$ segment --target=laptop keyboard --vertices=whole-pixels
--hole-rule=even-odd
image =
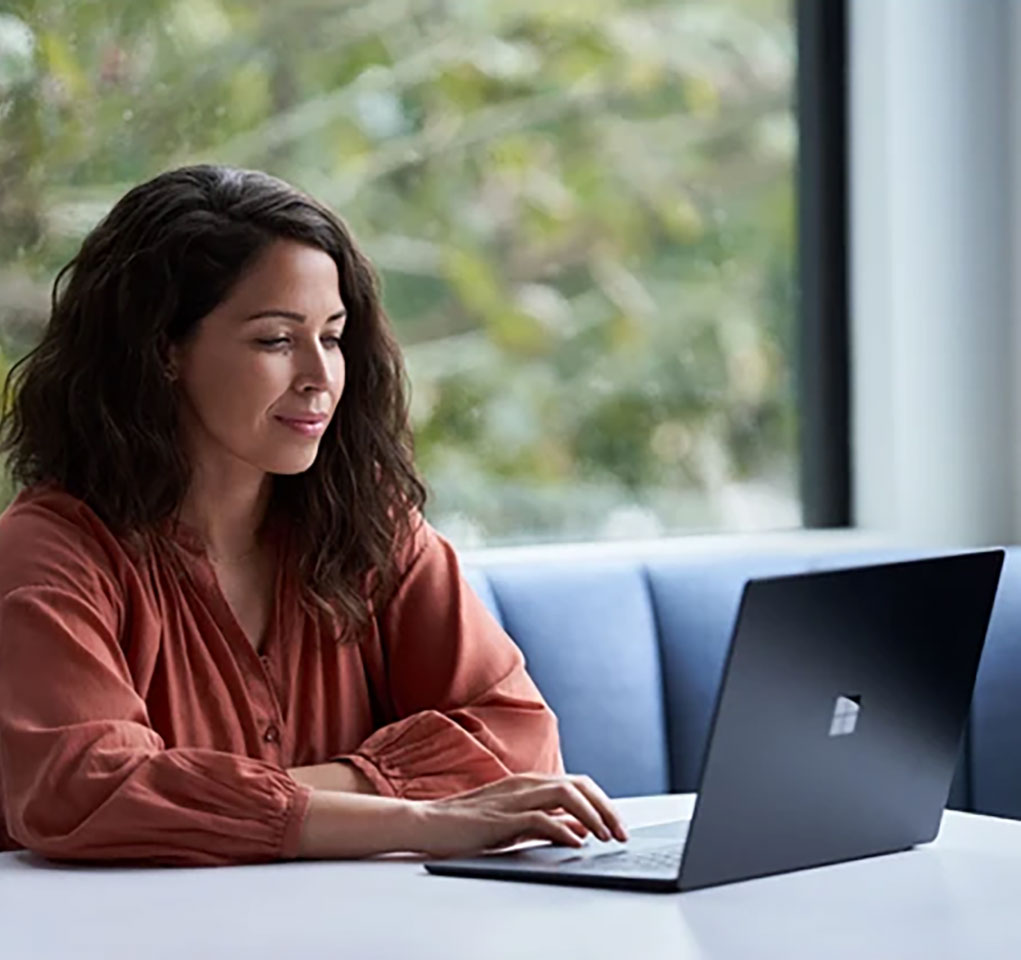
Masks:
[[[677,842],[660,848],[646,849],[639,852],[624,850],[574,859],[567,859],[560,862],[559,866],[571,872],[620,873],[631,874],[666,873],[678,873],[680,865],[682,848]]]
[[[575,858],[568,858],[562,862],[564,869],[575,872],[624,876],[675,876],[679,874],[683,851],[691,821],[681,821],[635,829],[629,846],[600,853],[580,854]],[[662,838],[669,835],[668,841]]]

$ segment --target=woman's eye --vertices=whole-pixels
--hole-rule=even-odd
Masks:
[[[283,337],[284,338],[266,339],[258,339],[256,342],[267,347],[275,347],[278,345],[291,343],[289,338]],[[324,342],[331,342],[339,346],[342,338],[338,336],[329,336],[324,338]]]

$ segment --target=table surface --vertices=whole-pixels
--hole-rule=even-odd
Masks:
[[[685,893],[656,894],[431,876],[417,860],[309,861],[217,868],[135,868],[54,864],[23,851],[0,855],[0,955],[7,960],[30,958],[132,958],[332,958],[596,958],[784,958],[878,958],[983,958],[1021,958],[1021,822],[947,811],[937,841],[908,852]],[[631,827],[690,815],[693,794],[619,800],[619,807]]]

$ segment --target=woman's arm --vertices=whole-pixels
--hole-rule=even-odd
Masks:
[[[460,793],[517,773],[563,773],[556,719],[526,671],[524,658],[515,644],[463,579],[453,547],[421,519],[402,581],[378,619],[386,671],[378,685],[394,720],[376,731],[352,753],[339,758],[351,762],[382,796],[431,799]]]
[[[603,840],[629,838],[623,823],[606,796],[588,777],[531,774],[506,777],[497,782],[452,797],[431,801],[412,801],[394,798],[358,796],[342,792],[314,791],[299,841],[297,855],[301,858],[359,858],[389,852],[405,851],[439,857],[470,854],[524,840],[539,839],[576,847],[590,831]]]
[[[6,512],[0,522],[0,780],[7,832],[12,840],[44,856],[65,859],[136,860],[171,864],[206,865],[269,861],[293,857],[313,788],[294,781],[278,764],[212,749],[168,746],[151,725],[146,702],[137,689],[122,643],[131,614],[108,548],[80,524],[81,517],[42,507]]]
[[[308,781],[326,779],[322,767],[296,768],[297,777],[260,760],[198,748],[167,748],[145,721],[145,705],[132,686],[115,637],[97,607],[69,592],[33,587],[11,591],[0,603],[0,758],[7,820],[12,837],[42,855],[62,859],[125,859],[177,865],[217,865],[291,858],[356,858],[395,850],[441,855],[474,851],[528,836],[574,845],[587,829],[599,830],[615,815],[596,811],[600,799],[589,801],[564,778],[504,778],[488,791],[431,803],[316,788]],[[569,824],[554,814],[564,808],[576,818]]]
[[[329,791],[364,794],[377,794],[370,780],[353,765],[344,761],[332,761],[327,763],[290,768],[286,771],[295,781],[321,791]]]

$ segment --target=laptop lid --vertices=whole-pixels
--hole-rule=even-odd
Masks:
[[[903,849],[935,838],[948,796],[1004,556],[1000,549],[919,560],[748,581],[743,593],[704,761],[698,797],[681,866],[679,888],[690,889]]]

